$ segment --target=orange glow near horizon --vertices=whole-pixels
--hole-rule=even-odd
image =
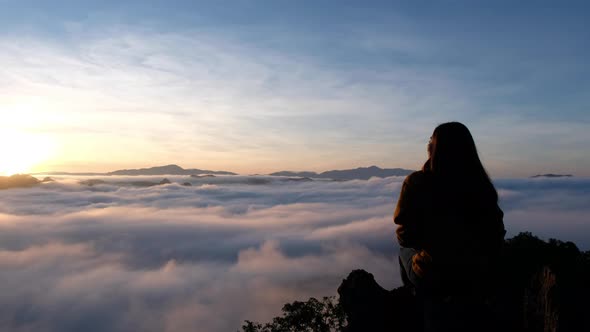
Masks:
[[[26,173],[31,172],[34,168],[38,168],[43,162],[51,158],[55,151],[55,144],[52,138],[47,136],[26,132],[8,129],[3,129],[0,133],[0,149],[1,153],[0,164],[0,175],[6,176],[21,173]]]

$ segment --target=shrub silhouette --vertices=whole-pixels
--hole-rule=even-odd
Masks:
[[[275,317],[271,322],[263,325],[259,323],[246,320],[242,328],[243,332],[331,332],[342,331],[346,324],[345,315],[340,305],[335,301],[335,297],[325,297],[320,301],[313,297],[304,302],[298,301],[290,303],[284,305],[282,309],[283,315],[279,317]]]

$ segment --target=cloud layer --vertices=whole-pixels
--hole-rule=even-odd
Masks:
[[[253,185],[246,177],[220,177],[209,179],[189,179],[185,177],[170,177],[172,184],[143,188],[110,184],[87,186],[78,184],[79,178],[65,178],[33,188],[4,190],[0,204],[0,299],[2,331],[66,331],[71,330],[108,331],[229,331],[236,330],[244,319],[266,320],[277,314],[284,303],[314,296],[334,295],[339,282],[353,269],[363,268],[373,273],[379,283],[388,288],[398,286],[397,249],[391,217],[403,178],[373,179],[366,181],[292,183],[271,177],[262,177],[264,184]],[[526,229],[542,236],[576,241],[584,250],[590,248],[589,201],[590,179],[501,180],[497,182],[509,236]],[[112,177],[106,180],[125,182],[130,178]],[[192,188],[178,185],[186,181],[194,181]],[[140,180],[161,180],[154,177],[144,177]]]

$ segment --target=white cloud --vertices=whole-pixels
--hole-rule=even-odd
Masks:
[[[392,214],[403,178],[373,179],[366,181],[291,183],[268,177],[265,185],[249,185],[246,176],[197,179],[170,177],[174,184],[143,188],[113,184],[139,178],[105,177],[114,183],[89,187],[77,184],[77,179],[58,177],[57,182],[26,189],[3,190],[0,206],[0,289],[2,293],[0,319],[13,331],[111,330],[182,331],[198,327],[206,332],[236,330],[244,319],[264,321],[277,314],[285,302],[335,294],[339,283],[353,269],[362,268],[372,272],[382,286],[392,288],[400,284]],[[542,236],[574,241],[584,249],[589,249],[587,220],[590,213],[587,195],[588,179],[534,180],[497,180],[509,236],[525,230]],[[178,184],[187,180],[195,181],[193,188]],[[143,180],[159,181],[161,177],[139,177]]]

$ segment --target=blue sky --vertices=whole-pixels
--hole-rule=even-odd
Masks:
[[[510,177],[552,172],[589,176],[590,72],[590,25],[584,15],[590,9],[584,2],[563,4],[544,2],[410,2],[401,4],[390,1],[224,1],[200,2],[196,1],[62,2],[1,1],[0,24],[0,87],[0,110],[4,127],[14,133],[2,138],[6,145],[12,135],[48,151],[31,166],[31,170],[106,170],[176,162],[186,167],[213,168],[248,173],[295,169],[321,170],[365,166],[419,168],[425,157],[425,144],[436,124],[454,120],[464,122],[471,129],[485,164],[492,176]]]

